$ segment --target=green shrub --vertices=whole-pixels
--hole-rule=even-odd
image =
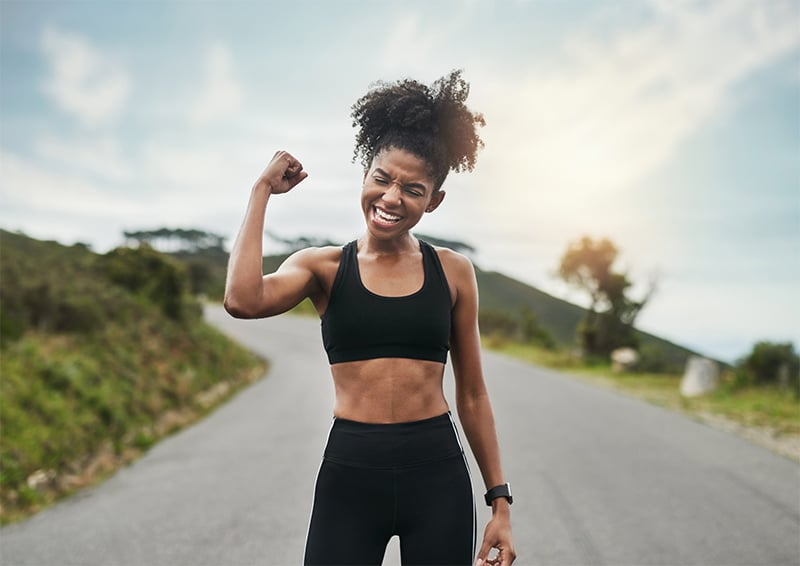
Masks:
[[[548,349],[554,349],[556,345],[552,336],[540,325],[538,317],[531,309],[526,308],[515,315],[503,312],[484,310],[479,311],[479,326],[483,336],[495,342],[501,343],[506,342],[518,342],[528,344],[536,344]]]
[[[680,369],[671,364],[663,348],[650,344],[644,344],[639,347],[639,359],[635,366],[635,371],[639,373],[678,373]]]
[[[121,292],[108,284],[96,266],[96,256],[83,246],[65,247],[53,242],[42,242],[0,230],[3,246],[0,267],[0,328],[3,346],[21,338],[26,331],[69,333],[90,333],[102,329],[108,320],[123,316],[122,311],[132,305],[132,301]]]
[[[530,308],[524,308],[520,314],[519,331],[520,337],[523,342],[541,345],[545,348],[551,350],[556,348],[556,343],[551,334],[541,326],[538,316]]]
[[[517,330],[517,323],[512,316],[504,312],[490,311],[485,311],[481,310],[479,314],[479,325],[482,335],[489,337],[502,338],[509,340],[513,338]]]
[[[738,362],[736,370],[737,375],[736,380],[740,384],[769,385],[778,385],[792,389],[796,395],[800,395],[800,359],[795,351],[792,342],[778,343],[766,341],[760,341],[754,345],[752,351]]]
[[[174,320],[183,320],[190,312],[186,295],[189,291],[189,281],[185,266],[148,246],[143,244],[136,248],[119,247],[101,257],[101,266],[109,280],[157,305],[165,315]]]

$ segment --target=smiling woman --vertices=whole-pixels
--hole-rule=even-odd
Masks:
[[[445,196],[442,186],[449,171],[472,170],[481,142],[476,130],[484,120],[464,105],[470,88],[457,71],[428,86],[411,80],[378,84],[353,105],[354,124],[358,129],[354,159],[360,158],[364,168],[360,201],[366,227],[364,235],[342,247],[307,248],[290,256],[274,274],[262,275],[262,239],[266,206],[272,196],[290,191],[308,176],[299,160],[285,151],[278,151],[254,186],[245,219],[231,253],[225,296],[225,308],[235,317],[250,318],[279,315],[309,297],[321,318],[322,335],[335,387],[334,419],[316,485],[305,553],[305,564],[381,564],[389,538],[399,535],[403,564],[469,564],[475,557],[476,516],[470,476],[457,428],[441,385],[449,352],[453,363],[458,414],[487,488],[486,502],[494,511],[477,554],[478,563],[508,566],[515,560],[510,523],[511,492],[502,471],[493,415],[482,373],[477,319],[478,299],[474,268],[467,258],[447,248],[435,248],[410,233],[424,215],[438,209]],[[492,547],[499,553],[488,558]]]

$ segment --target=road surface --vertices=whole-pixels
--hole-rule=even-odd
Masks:
[[[505,469],[516,493],[512,516],[519,565],[800,565],[800,465],[743,440],[648,404],[533,366],[485,352],[485,371],[495,410]],[[301,563],[313,485],[330,421],[333,391],[317,323],[315,319],[286,316],[260,321],[234,321],[218,307],[210,307],[206,315],[215,324],[273,362],[269,376],[246,389],[201,422],[157,444],[145,456],[96,488],[88,489],[24,522],[0,529],[0,562],[5,565],[284,565]],[[400,564],[394,539],[383,564]],[[478,498],[485,491],[473,460],[473,480]],[[483,524],[489,517],[488,508],[478,507]],[[447,373],[447,392],[452,400],[452,374]]]

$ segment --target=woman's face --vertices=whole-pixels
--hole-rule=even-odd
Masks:
[[[434,191],[434,183],[429,173],[427,163],[419,157],[405,150],[393,148],[386,148],[376,155],[369,169],[365,172],[361,202],[368,230],[373,236],[383,239],[399,236],[407,232],[417,224],[425,212],[432,212],[441,202],[444,197],[444,191]]]

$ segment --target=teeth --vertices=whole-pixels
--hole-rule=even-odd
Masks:
[[[376,207],[375,210],[377,216],[384,220],[388,221],[392,221],[392,222],[400,220],[400,216],[393,215],[386,212]]]

